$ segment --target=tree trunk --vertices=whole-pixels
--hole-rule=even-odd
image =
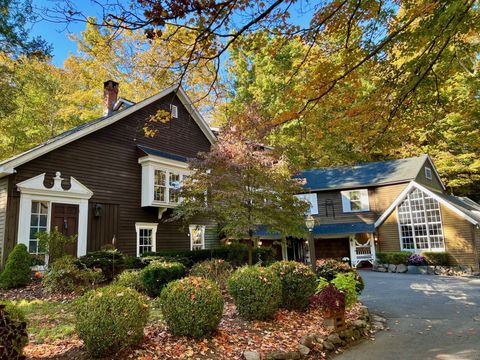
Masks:
[[[287,241],[285,237],[284,236],[281,240],[282,259],[282,260],[286,261],[288,260],[287,245]]]
[[[248,263],[249,265],[253,265],[253,239],[251,236],[248,243]]]

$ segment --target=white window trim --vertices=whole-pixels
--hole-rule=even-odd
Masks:
[[[170,190],[169,181],[170,173],[179,174],[181,178],[191,175],[192,171],[188,167],[188,163],[152,155],[141,157],[138,161],[142,168],[142,188],[141,205],[142,207],[149,206],[172,208],[177,206],[181,202],[181,198],[178,203],[174,202],[169,202],[169,188]],[[155,170],[163,170],[166,174],[166,201],[159,201],[154,199],[155,175]]]
[[[349,190],[341,191],[342,204],[342,208],[344,213],[353,213],[366,212],[370,211],[368,189],[351,189],[353,190]],[[360,191],[360,197],[362,205],[362,209],[356,210],[352,210],[351,208],[350,193],[354,191]]]
[[[410,190],[405,197],[401,202],[396,205],[396,211],[398,231],[399,238],[401,251],[405,251],[417,253],[419,254],[423,252],[446,252],[445,237],[445,230],[444,232],[442,213],[440,204],[442,203],[432,197],[436,201],[439,203],[439,214],[440,220],[439,222],[442,228],[443,246],[442,248],[431,248],[430,233],[428,227],[428,220],[427,211],[424,206],[424,211],[425,221],[427,232],[427,240],[429,245],[427,249],[417,249],[417,245],[416,240],[414,228],[413,218],[411,205],[409,205],[409,210],[410,220],[412,223],[412,234],[414,249],[404,248],[403,243],[399,213],[398,208],[404,201],[409,200],[409,195],[411,192]],[[429,194],[417,188],[417,190],[421,191],[424,196]]]
[[[196,227],[200,227],[201,229],[201,248],[202,250],[205,249],[205,234],[206,226],[204,225],[191,224],[190,226],[189,224],[189,228],[190,246],[190,250],[193,251],[193,237],[192,232]]]
[[[156,236],[158,225],[158,223],[149,223],[137,222],[136,224],[135,222],[136,234],[136,251],[137,257],[140,257],[140,230],[143,229],[152,230],[152,252],[156,252]]]
[[[431,180],[433,179],[433,175],[432,170],[430,167],[425,167],[425,177],[427,180]]]
[[[309,203],[310,205],[309,209],[306,211],[306,215],[316,215],[319,213],[318,210],[318,204],[317,193],[305,193],[303,194],[298,194],[294,196],[298,198],[298,199],[303,200]]]
[[[82,256],[86,254],[87,250],[88,218],[88,206],[89,200],[93,194],[90,190],[73,177],[71,177],[71,188],[65,191],[61,186],[62,178],[59,171],[54,178],[54,184],[52,188],[45,188],[44,183],[46,174],[44,173],[19,183],[15,184],[20,192],[20,201],[18,226],[17,243],[25,244],[29,249],[32,201],[43,201],[48,203],[47,233],[51,227],[51,221],[52,203],[58,203],[75,205],[79,205],[78,224],[77,251],[77,256]]]

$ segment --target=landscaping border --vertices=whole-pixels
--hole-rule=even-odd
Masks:
[[[474,272],[472,268],[468,265],[448,266],[433,266],[429,265],[419,266],[399,264],[374,264],[372,270],[378,272],[400,273],[417,274],[433,275],[454,276],[480,276],[480,272]]]

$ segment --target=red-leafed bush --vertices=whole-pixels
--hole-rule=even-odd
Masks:
[[[311,306],[319,308],[324,311],[336,312],[341,311],[345,309],[345,294],[341,291],[337,289],[334,285],[330,284],[322,289],[319,293],[311,297]]]

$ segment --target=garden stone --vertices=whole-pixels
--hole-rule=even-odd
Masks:
[[[341,343],[342,341],[338,334],[337,333],[333,333],[328,336],[328,341],[332,342],[331,343],[336,345]]]
[[[315,339],[314,336],[310,335],[303,335],[300,340],[300,344],[309,348],[313,348],[315,343]]]
[[[254,351],[244,351],[243,355],[245,359],[246,360],[260,360],[261,358],[259,353]]]
[[[399,273],[406,273],[408,269],[406,265],[402,264],[398,264],[400,265],[397,265],[396,272]]]
[[[472,272],[472,268],[470,266],[466,265],[461,265],[459,266],[462,272],[466,274],[471,274]]]
[[[267,353],[265,356],[265,360],[288,360],[287,355],[288,357],[288,353],[281,351],[272,351],[274,352]]]
[[[316,344],[323,344],[324,340],[324,336],[320,334],[316,333],[311,335],[315,340]]]
[[[389,264],[388,267],[388,272],[393,273],[397,272],[396,271],[397,266],[394,264]]]
[[[353,329],[353,336],[355,339],[359,339],[361,336],[361,334],[359,330],[355,329],[354,331]]]
[[[296,351],[291,351],[286,353],[287,357],[288,360],[296,360],[301,359],[302,356],[300,352]]]
[[[335,347],[334,346],[331,342],[327,340],[328,341],[325,341],[323,345],[325,350],[330,351],[334,350]]]
[[[427,266],[422,266],[408,265],[408,273],[415,274],[427,274]]]
[[[310,352],[310,348],[306,346],[300,344],[298,349],[300,353],[301,354],[305,356],[309,354]]]
[[[435,273],[435,266],[427,266],[427,274],[432,275],[436,274]]]
[[[368,325],[367,324],[364,320],[355,320],[354,322],[353,320],[353,325],[357,328],[364,328]]]

